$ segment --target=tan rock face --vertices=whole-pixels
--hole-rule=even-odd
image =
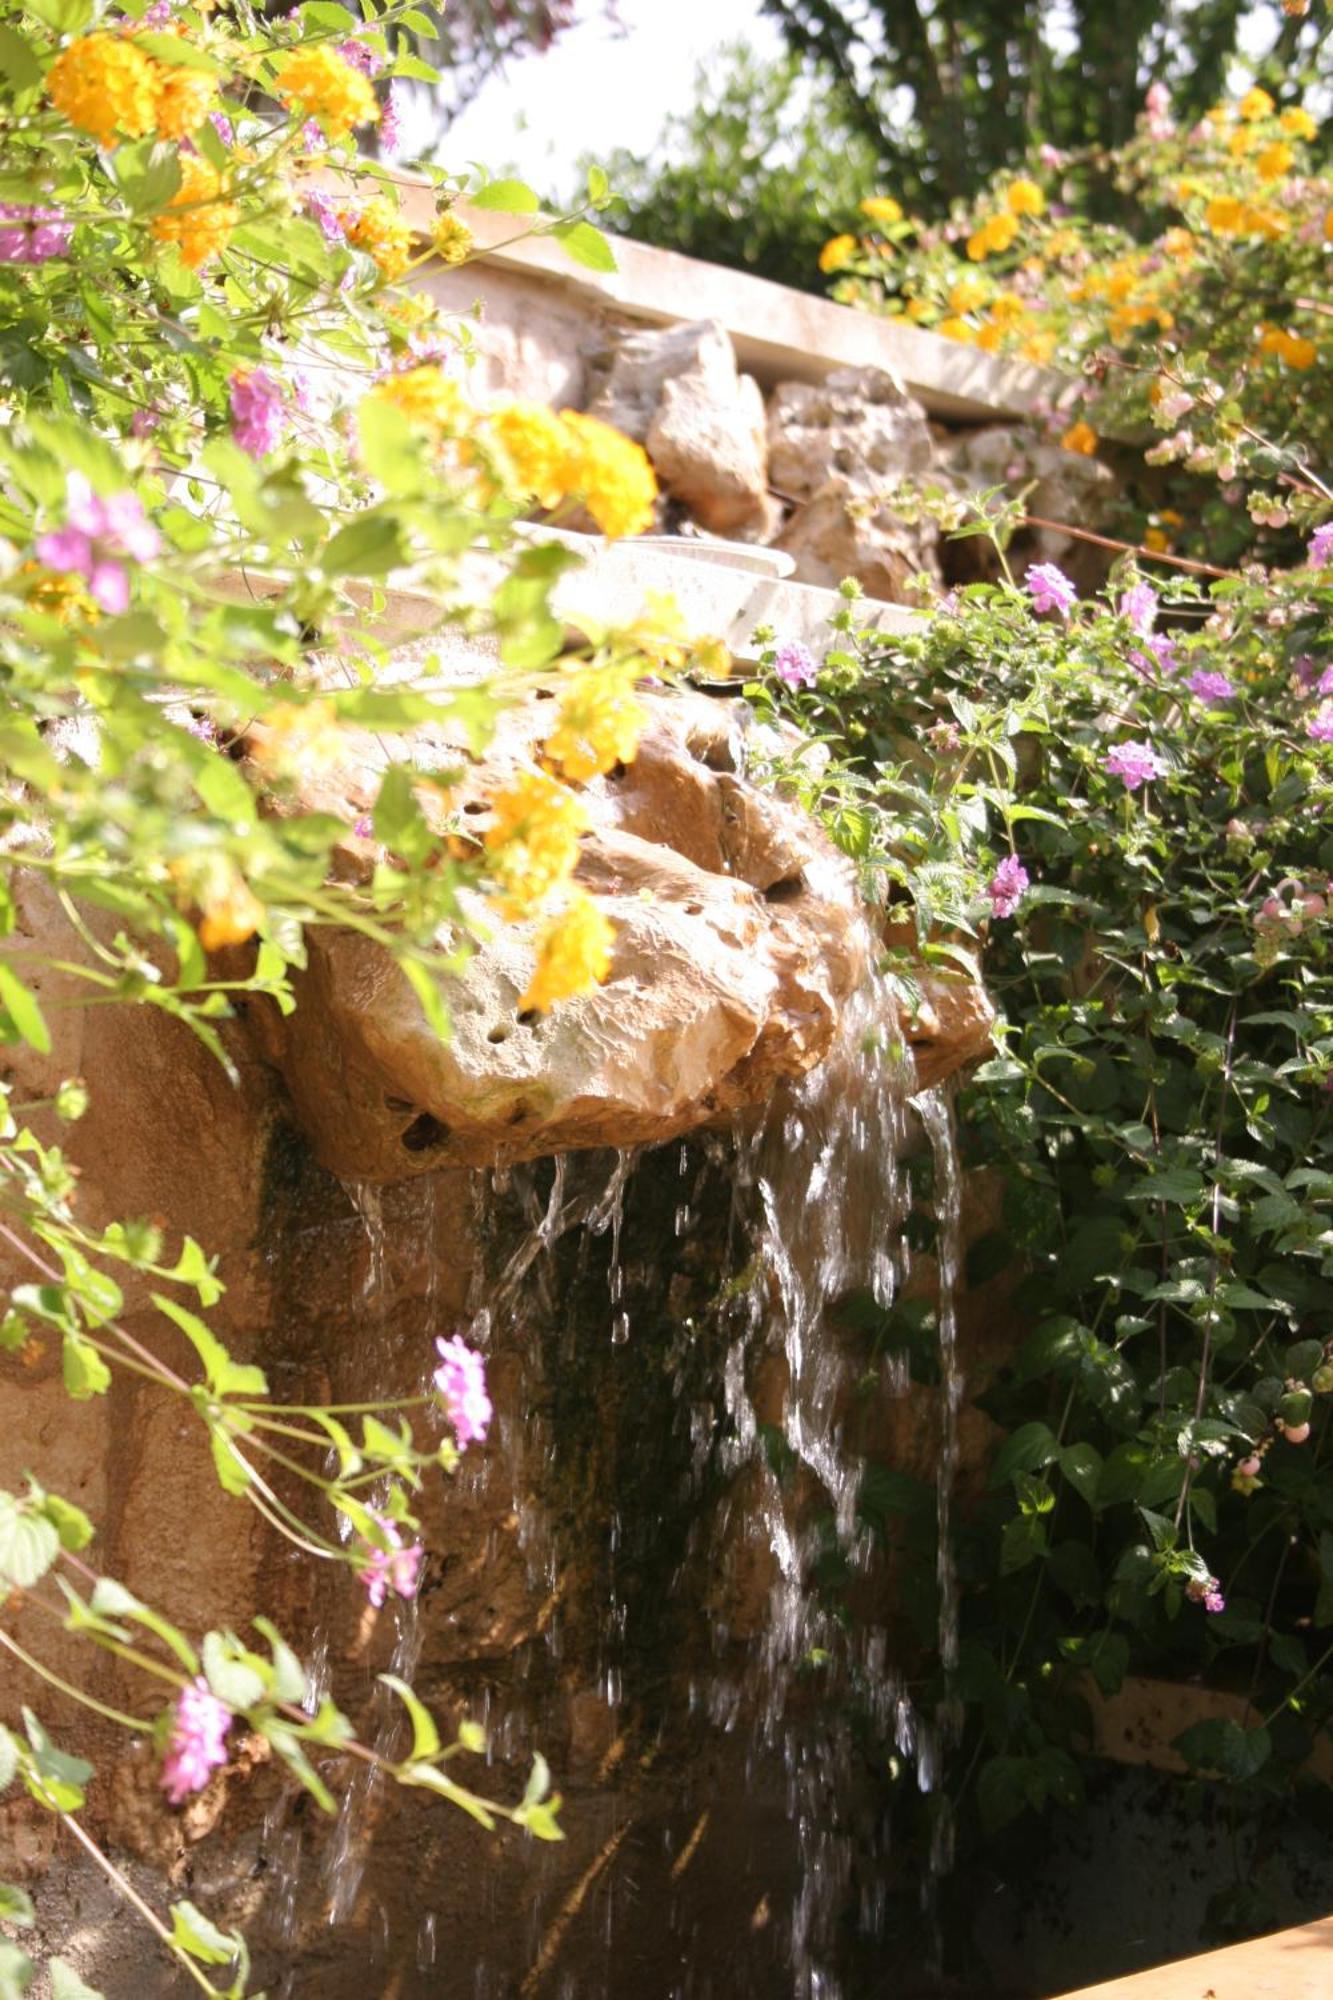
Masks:
[[[941,475],[962,495],[1002,485],[1012,489],[1030,484],[1028,512],[1047,521],[1096,531],[1106,519],[1117,487],[1114,473],[1099,461],[1041,440],[1033,430],[1017,426],[991,426],[959,435],[941,451]],[[1113,554],[1054,528],[1027,527],[1015,534],[1008,551],[1010,566],[1020,578],[1031,563],[1055,562],[1087,593],[1102,587]],[[996,580],[1001,572],[995,550],[982,536],[947,545],[950,581]]]
[[[764,536],[773,521],[767,490],[765,415],[762,393],[752,378],[739,375],[731,340],[719,321],[705,321],[621,336],[603,358],[601,382],[589,405],[590,412],[644,443],[664,488],[703,527],[722,536]]]
[[[924,413],[889,372],[872,368],[836,370],[823,384],[788,383],[777,387],[768,409],[770,476],[775,492],[798,505],[775,545],[797,557],[796,579],[833,588],[845,577],[854,576],[872,597],[889,602],[912,602],[911,578],[923,571],[937,576],[937,529],[894,495],[905,481],[929,472],[935,450]]]

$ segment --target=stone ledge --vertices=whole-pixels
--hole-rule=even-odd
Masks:
[[[1115,1695],[1103,1696],[1089,1675],[1083,1677],[1078,1688],[1089,1707],[1091,1723],[1090,1749],[1094,1755],[1125,1764],[1141,1766],[1173,1774],[1187,1775],[1190,1767],[1173,1747],[1174,1739],[1199,1721],[1227,1720],[1243,1728],[1253,1728],[1262,1718],[1242,1694],[1142,1676],[1128,1676]],[[1322,1733],[1316,1737],[1303,1771],[1324,1783],[1333,1782],[1333,1740]]]
[[[1333,1989],[1333,1920],[1329,1918],[1057,1996],[1059,2000],[1327,2000]]]
[[[520,273],[587,301],[590,310],[609,307],[646,326],[717,318],[729,333],[741,368],[768,390],[779,381],[820,382],[836,368],[872,366],[891,370],[931,415],[975,424],[1026,417],[1039,397],[1057,401],[1071,389],[1069,379],[1054,369],[987,354],[912,326],[862,312],[744,273],[624,238],[613,239],[618,270],[603,274],[574,265],[552,238],[521,238],[522,218],[498,215],[460,203],[455,211],[472,231],[485,267]],[[395,174],[406,215],[424,238],[434,217],[434,192],[420,176]],[[469,265],[456,275],[465,280],[475,268]]]

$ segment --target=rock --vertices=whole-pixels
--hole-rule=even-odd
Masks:
[[[854,576],[872,597],[887,602],[914,602],[910,579],[922,571],[938,576],[936,527],[907,496],[894,499],[903,484],[930,472],[934,447],[925,414],[890,372],[874,368],[846,368],[832,372],[822,384],[786,383],[776,389],[768,412],[770,480],[780,496],[799,504],[776,545],[797,557],[796,580],[833,588],[845,577]]]
[[[925,413],[891,372],[873,367],[848,368],[832,371],[821,384],[782,383],[773,392],[768,417],[770,480],[782,497],[795,501],[810,499],[835,476],[851,490],[867,493],[888,491],[905,479],[928,472],[933,462],[933,445]]]
[[[926,1089],[986,1055],[992,1048],[992,1029],[997,1015],[978,974],[969,979],[961,970],[955,976],[924,969],[913,975],[922,996],[914,1012],[903,1014],[903,1032],[914,1053],[918,1089]]]
[[[604,363],[603,381],[589,404],[589,412],[644,443],[664,488],[708,531],[726,536],[763,535],[772,524],[773,512],[767,489],[765,414],[762,394],[752,378],[739,375],[733,345],[720,320],[708,320],[622,336]]]
[[[617,927],[610,977],[595,991],[535,1019],[519,1009],[534,964],[534,925],[498,922],[461,977],[444,983],[451,1037],[442,1044],[391,957],[353,933],[317,928],[291,1021],[265,1020],[265,1042],[286,1080],[300,1125],[323,1165],[344,1178],[389,1182],[452,1165],[529,1159],[564,1150],[661,1142],[764,1100],[777,1077],[803,1074],[830,1048],[842,1004],[864,976],[869,941],[852,873],[806,814],[719,765],[733,761],[734,708],[692,694],[649,693],[651,720],[634,765],[584,788],[594,827],[585,837],[577,877]],[[469,773],[464,808],[480,805],[532,751],[551,711],[535,700],[508,713],[482,767]],[[364,800],[364,773],[324,773],[317,803],[346,816]],[[441,754],[432,740],[421,747],[431,762]]]
[[[1031,484],[1026,504],[1031,514],[1056,523],[1066,522],[1095,531],[1105,523],[1117,488],[1114,473],[1099,460],[1066,450],[1025,427],[993,426],[961,434],[942,449],[940,475],[961,496],[1002,485],[1012,491]],[[1115,554],[1054,528],[1020,528],[1011,541],[1007,558],[1017,578],[1033,563],[1054,562],[1087,594],[1101,588]],[[996,581],[1001,573],[995,550],[983,536],[945,544],[944,564],[949,582]]]

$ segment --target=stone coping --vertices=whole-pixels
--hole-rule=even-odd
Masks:
[[[1254,1728],[1263,1718],[1242,1694],[1144,1676],[1127,1676],[1115,1695],[1102,1695],[1089,1674],[1080,1678],[1079,1692],[1087,1702],[1091,1725],[1090,1748],[1094,1756],[1180,1775],[1189,1775],[1189,1767],[1173,1745],[1175,1739],[1196,1722],[1227,1719],[1242,1728]],[[1304,1771],[1323,1783],[1333,1783],[1333,1739],[1321,1731],[1315,1738]]]
[[[1333,1991],[1333,1918],[1328,1918],[1061,1995],[1058,2000],[1326,2000]]]
[[[1068,378],[1056,370],[983,352],[905,323],[854,310],[746,273],[620,237],[611,240],[618,268],[612,273],[593,272],[573,263],[553,238],[523,236],[524,227],[536,219],[499,215],[459,203],[454,211],[472,231],[484,263],[529,274],[545,285],[587,298],[590,308],[611,306],[631,320],[650,326],[717,318],[727,328],[742,368],[768,389],[779,381],[819,382],[837,368],[871,365],[893,371],[932,416],[975,423],[1026,417],[1039,397],[1057,402],[1072,389]],[[394,172],[405,214],[422,237],[428,235],[435,216],[435,192],[422,176]]]

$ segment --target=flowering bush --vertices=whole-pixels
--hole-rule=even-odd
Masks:
[[[1132,570],[1113,576],[1105,601],[1080,601],[1058,572],[956,592],[910,637],[858,636],[853,601],[811,687],[785,672],[779,651],[753,698],[790,714],[842,760],[790,759],[775,774],[820,808],[895,925],[910,917],[921,953],[946,973],[960,951],[982,950],[986,984],[1002,1010],[997,1052],[964,1086],[957,1107],[968,1165],[991,1172],[1003,1213],[969,1252],[968,1280],[978,1286],[1022,1260],[1010,1313],[1027,1333],[981,1399],[1003,1431],[985,1496],[959,1537],[963,1651],[946,1693],[966,1706],[967,1736],[954,1773],[993,1830],[1033,1806],[1077,1798],[1089,1695],[1114,1691],[1128,1669],[1185,1676],[1247,1697],[1239,1716],[1202,1721],[1178,1742],[1189,1764],[1290,1798],[1314,1735],[1333,1721],[1333,1484],[1323,1460],[1333,1425],[1333,775],[1324,689],[1333,687],[1333,548],[1319,531],[1298,565],[1160,593]],[[880,1317],[880,1345],[920,1365],[919,1300]],[[923,1594],[934,1588],[935,1551],[922,1549]]]
[[[1333,235],[1333,182],[1316,164],[1314,119],[1298,102],[1282,108],[1258,87],[1186,129],[1176,127],[1165,92],[1154,86],[1132,141],[1111,157],[1041,152],[1027,176],[1005,176],[944,225],[919,225],[888,196],[863,200],[868,233],[831,238],[821,258],[839,300],[935,330],[953,341],[1070,371],[1079,387],[1047,416],[1069,450],[1093,454],[1102,438],[1149,443],[1144,465],[1122,452],[1116,462],[1128,485],[1123,524],[1132,542],[1228,565],[1246,551],[1288,558],[1328,497],[1319,475],[1333,448],[1333,382],[1326,269]],[[1111,181],[1136,216],[1132,227],[1101,222],[1071,201]]]
[[[532,509],[585,509],[608,534],[633,534],[652,521],[655,483],[640,447],[586,416],[478,406],[467,389],[467,328],[394,283],[428,257],[464,262],[472,239],[452,205],[466,181],[434,170],[423,183],[434,222],[411,223],[394,176],[358,158],[355,143],[393,120],[395,79],[429,79],[402,6],[356,13],[316,0],[277,20],[156,0],[112,13],[93,0],[0,0],[0,58],[8,101],[0,137],[0,857],[0,1041],[51,1052],[31,945],[14,949],[19,880],[45,882],[72,926],[61,969],[92,999],[166,1011],[229,1063],[218,1028],[241,992],[287,1009],[308,926],[349,926],[393,955],[439,1033],[448,1032],[437,977],[456,970],[470,912],[492,909],[537,925],[528,1006],[549,1009],[607,975],[611,927],[572,887],[584,779],[635,753],[643,634],[604,633],[571,651],[549,598],[570,551],[514,533]],[[374,1608],[415,1593],[423,1554],[413,1508],[421,1482],[484,1446],[492,1414],[482,1359],[457,1335],[441,1342],[432,1392],[406,1411],[279,1403],[258,1367],[235,1362],[204,1317],[222,1289],[204,1250],[131,1218],[99,1228],[80,1214],[75,1177],[52,1135],[88,1101],[73,1079],[48,1102],[0,1109],[0,1239],[19,1280],[0,1328],[0,1350],[24,1357],[56,1342],[71,1398],[97,1397],[124,1368],[176,1399],[206,1428],[221,1486],[314,1558],[347,1566]],[[34,1699],[53,1670],[11,1627],[10,1612],[48,1620],[142,1671],[149,1718],[59,1683],[104,1721],[157,1738],[165,1798],[178,1805],[205,1784],[243,1731],[257,1735],[326,1809],[334,1771],[352,1757],[461,1806],[487,1827],[504,1817],[542,1838],[560,1837],[542,1761],[517,1804],[481,1800],[445,1767],[485,1742],[470,1722],[449,1745],[409,1686],[393,1681],[411,1720],[412,1751],[395,1762],[360,1744],[332,1701],[310,1702],[297,1654],[264,1618],[253,1646],[230,1632],[185,1633],[92,1564],[90,1519],[36,1483],[0,1497],[0,1645]],[[427,816],[412,766],[390,753],[373,809],[348,826],[298,805],[294,781],[337,758],[343,727],[372,728],[387,745],[418,723],[447,718],[481,753],[497,710],[534,673],[566,667],[546,755],[497,800],[482,842],[456,840],[447,786]],[[447,688],[427,659],[415,679],[376,686],[383,584],[404,576],[497,644],[503,667],[491,685]],[[93,1770],[27,1707],[0,1726],[0,1787],[18,1780],[112,1876],[78,1817]],[[168,1923],[130,1897],[197,1985],[245,1990],[246,1946],[179,1901]],[[179,1353],[169,1365],[134,1339],[122,1319],[124,1275],[145,1279]],[[540,225],[583,262],[610,268],[606,242],[581,210]],[[469,551],[502,556],[508,575],[485,603],[466,606]],[[471,187],[477,205],[532,217],[536,197],[510,180]],[[0,1938],[0,1989],[21,1992],[34,1973],[19,1944]],[[332,866],[347,840],[373,844],[373,871]],[[21,1927],[32,1914],[23,1890],[2,1889],[0,1918]],[[674,644],[652,650],[654,672],[686,657]]]

